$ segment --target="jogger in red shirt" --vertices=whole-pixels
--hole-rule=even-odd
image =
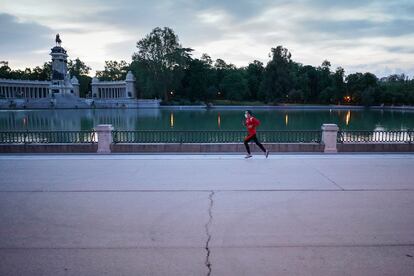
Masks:
[[[248,132],[248,136],[244,138],[244,144],[246,148],[247,154],[244,158],[248,158],[252,157],[248,143],[253,140],[265,154],[266,158],[268,157],[269,151],[267,151],[264,147],[258,140],[256,134],[256,127],[260,126],[260,121],[254,117],[252,116],[252,112],[249,110],[245,112],[246,121],[245,119],[244,125],[247,127]]]

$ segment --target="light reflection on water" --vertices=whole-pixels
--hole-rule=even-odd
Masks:
[[[244,110],[179,110],[157,109],[105,109],[87,110],[78,109],[74,110],[28,110],[0,111],[0,130],[89,130],[99,124],[112,124],[116,129],[135,130],[144,129],[148,130],[152,129],[197,130],[239,130],[244,129],[240,123],[244,118]],[[414,129],[414,112],[407,111],[403,112],[399,111],[333,110],[258,110],[253,113],[261,122],[259,129],[268,130],[320,130],[322,123],[337,123],[341,129],[366,130]]]
[[[346,115],[346,120],[345,118],[346,122],[346,126],[348,126],[350,122],[351,116],[351,112],[349,109]]]
[[[174,128],[174,114],[172,111],[170,114],[170,128]]]

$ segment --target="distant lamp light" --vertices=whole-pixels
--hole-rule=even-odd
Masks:
[[[174,92],[172,91],[169,93],[172,95],[174,95]]]
[[[289,119],[288,114],[285,114],[285,124],[287,127]]]
[[[351,97],[349,96],[345,96],[344,98],[344,102],[349,103],[351,102]]]
[[[217,93],[220,97],[221,93],[219,90]]]

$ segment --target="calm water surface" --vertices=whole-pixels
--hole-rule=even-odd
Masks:
[[[75,109],[73,110],[28,110],[0,111],[0,130],[88,130],[99,124],[112,124],[116,129],[133,130],[149,130],[153,129],[174,130],[237,130],[244,129],[241,123],[244,118],[244,110],[192,110],[140,109],[113,109],[81,110]],[[259,129],[268,130],[318,130],[323,123],[336,123],[343,129],[366,130],[385,130],[414,129],[414,111],[385,111],[363,110],[359,111],[345,110],[262,110],[253,112],[262,123]]]

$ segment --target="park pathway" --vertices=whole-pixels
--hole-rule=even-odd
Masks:
[[[290,155],[272,155],[266,160],[261,154],[245,161],[241,155],[0,155],[0,275],[414,275],[414,154]]]

